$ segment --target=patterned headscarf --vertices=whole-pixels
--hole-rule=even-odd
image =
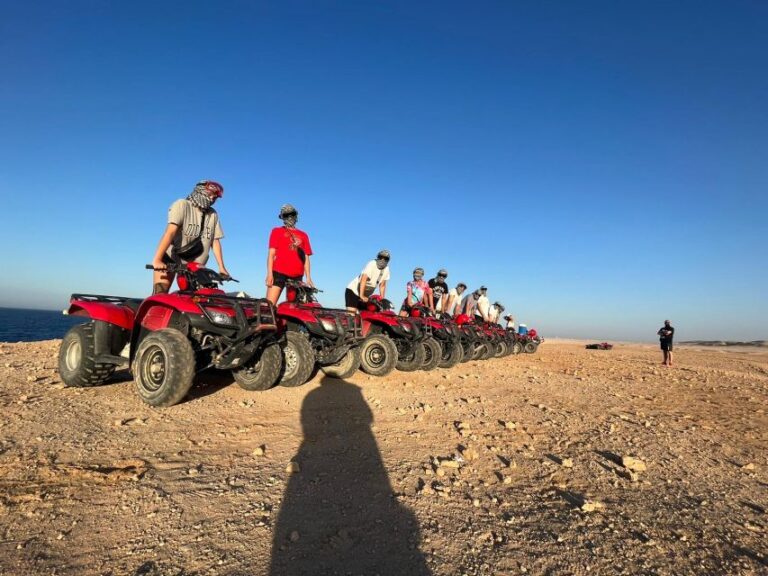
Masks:
[[[290,204],[284,204],[281,208],[279,217],[283,220],[284,226],[288,228],[295,228],[298,220],[298,212],[295,207]]]
[[[204,211],[208,210],[212,206],[216,199],[217,198],[212,198],[208,195],[207,190],[211,189],[212,182],[206,181],[200,181],[195,186],[193,190],[187,198],[192,204]],[[222,188],[216,184],[219,189]]]

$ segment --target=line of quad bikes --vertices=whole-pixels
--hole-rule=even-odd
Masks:
[[[304,384],[319,370],[332,377],[347,378],[360,369],[369,374],[383,377],[395,369],[406,371],[453,367],[461,362],[535,352],[542,339],[532,330],[524,336],[493,323],[477,324],[463,314],[454,318],[444,314],[438,319],[426,307],[414,306],[407,318],[395,314],[389,301],[373,296],[366,309],[357,314],[321,306],[315,297],[319,290],[298,282],[288,282],[285,301],[275,307],[266,299],[228,294],[220,288],[225,281],[237,281],[195,264],[171,264],[166,269],[177,275],[178,290],[144,299],[73,293],[67,314],[91,319],[74,327],[64,337],[59,351],[58,368],[63,381],[67,386],[88,387],[106,383],[118,368],[129,367],[141,400],[153,406],[166,407],[182,401],[192,387],[196,374],[207,369],[230,370],[237,384],[245,390],[265,390],[277,385],[292,387]]]

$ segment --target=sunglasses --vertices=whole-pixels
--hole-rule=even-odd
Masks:
[[[294,211],[292,212],[286,213],[281,215],[282,220],[283,219],[287,218],[294,217],[298,216],[298,212]]]
[[[437,276],[440,278],[447,278],[447,274],[438,274]]]

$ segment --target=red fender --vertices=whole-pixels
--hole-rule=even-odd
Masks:
[[[304,309],[304,305],[296,304],[292,302],[282,302],[277,307],[277,314],[278,324],[284,328],[287,321],[292,320],[305,324],[318,322],[316,313],[310,310]]]
[[[134,311],[128,307],[112,303],[78,300],[72,299],[70,305],[67,315],[89,317],[93,319],[113,324],[130,331],[133,329],[134,317]]]

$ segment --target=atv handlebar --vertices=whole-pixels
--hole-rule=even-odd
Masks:
[[[285,288],[291,287],[289,288],[299,289],[311,293],[318,293],[323,292],[323,290],[310,286],[302,281],[288,279],[285,282]]]
[[[199,270],[205,269],[202,265],[198,270],[190,270],[187,264],[181,263],[171,263],[162,268],[156,268],[151,264],[146,264],[145,269],[164,272],[169,272],[175,274],[192,274]],[[210,274],[214,275],[217,281],[221,282],[228,281],[239,283],[240,281],[228,275],[223,275],[212,270],[206,269]]]

